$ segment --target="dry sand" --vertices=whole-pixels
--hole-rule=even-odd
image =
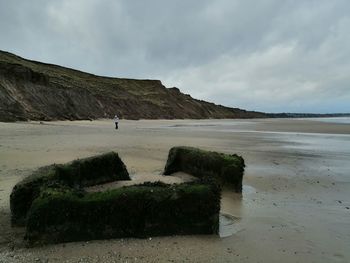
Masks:
[[[350,262],[350,125],[307,120],[286,119],[258,120],[195,120],[121,121],[119,130],[114,130],[110,120],[38,123],[0,123],[0,262]],[[244,180],[243,196],[224,190],[222,198],[222,213],[237,219],[229,230],[233,234],[226,237],[212,236],[190,236],[156,237],[145,239],[121,239],[60,244],[36,248],[25,248],[22,241],[23,229],[10,227],[9,197],[13,185],[37,167],[53,163],[60,163],[112,150],[119,152],[134,180],[156,179],[163,170],[169,148],[178,145],[187,145],[228,153],[238,153],[244,157],[247,165]],[[227,223],[223,217],[223,224]]]

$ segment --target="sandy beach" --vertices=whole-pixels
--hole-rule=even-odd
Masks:
[[[48,122],[0,123],[0,262],[350,262],[350,146],[350,123],[343,123],[298,119],[243,120],[149,120],[131,121],[121,120],[119,130],[115,130],[112,120]],[[69,243],[30,248],[26,248],[23,239],[24,229],[10,227],[9,197],[13,186],[37,167],[54,163],[62,163],[112,150],[119,153],[134,181],[160,180],[170,147],[181,145],[193,146],[208,150],[240,154],[245,160],[247,165],[244,177],[242,196],[223,189],[221,214],[234,217],[235,221],[224,229],[221,236],[187,236],[153,237],[145,239],[119,239]]]

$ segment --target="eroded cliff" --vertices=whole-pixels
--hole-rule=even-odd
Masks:
[[[117,113],[121,118],[132,119],[157,119],[192,118],[196,119],[211,118],[243,118],[268,117],[263,113],[255,112],[232,108],[194,99],[190,95],[182,94],[178,88],[165,88],[159,80],[142,80],[102,77],[63,67],[24,59],[13,54],[0,51],[0,121],[37,120],[68,120],[110,118]]]

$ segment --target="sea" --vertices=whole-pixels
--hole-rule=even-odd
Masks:
[[[330,123],[337,123],[346,124],[350,124],[350,117],[327,117],[325,118],[321,117],[319,118],[302,118],[302,120],[318,121]]]

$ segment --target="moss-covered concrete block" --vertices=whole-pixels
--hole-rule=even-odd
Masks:
[[[142,237],[162,235],[185,234],[210,234],[217,233],[219,224],[220,198],[220,190],[215,183],[192,182],[175,185],[168,185],[161,183],[146,183],[142,185],[130,186],[105,192],[91,193],[85,193],[64,189],[46,189],[33,203],[28,216],[26,238],[32,243],[52,243],[83,240],[115,238],[120,237]]]
[[[242,192],[242,183],[245,164],[243,158],[233,153],[233,155],[202,150],[197,148],[181,146],[183,147],[174,147],[170,149],[167,162],[164,171],[164,175],[169,175],[175,172],[179,172],[180,171],[188,173],[196,177],[201,178],[209,177],[214,179],[222,185],[231,185],[236,192]]]
[[[83,187],[121,180],[130,180],[128,172],[125,165],[120,158],[117,153],[113,152],[107,153],[82,159],[75,160],[72,162],[65,164],[56,166],[57,174],[57,179],[71,186],[78,186]]]
[[[109,152],[109,153],[82,159],[76,160],[70,163],[58,165],[53,165],[42,167],[35,171],[29,176],[15,185],[10,196],[11,220],[13,225],[24,225],[28,211],[31,207],[32,203],[40,194],[43,188],[50,187],[57,185],[66,185],[71,187],[80,188],[86,186],[99,184],[119,180],[130,180],[130,178],[125,165],[119,157],[117,153]]]
[[[110,153],[74,161],[70,163],[61,165],[53,165],[41,168],[15,186],[10,197],[13,224],[26,224],[26,239],[32,244],[65,242],[70,241],[127,237],[139,237],[180,234],[210,234],[217,233],[219,225],[220,197],[221,190],[215,179],[205,176],[193,182],[180,184],[168,185],[160,182],[129,186],[103,192],[90,193],[85,191],[83,187],[119,180],[126,180],[130,179],[125,166],[116,153]]]
[[[49,183],[49,182],[53,184],[56,172],[55,165],[48,166],[42,167],[35,171],[29,176],[24,179],[15,185],[10,196],[11,220],[13,225],[24,225],[27,213],[30,208],[33,201],[36,198],[40,195],[40,191],[42,186]]]

